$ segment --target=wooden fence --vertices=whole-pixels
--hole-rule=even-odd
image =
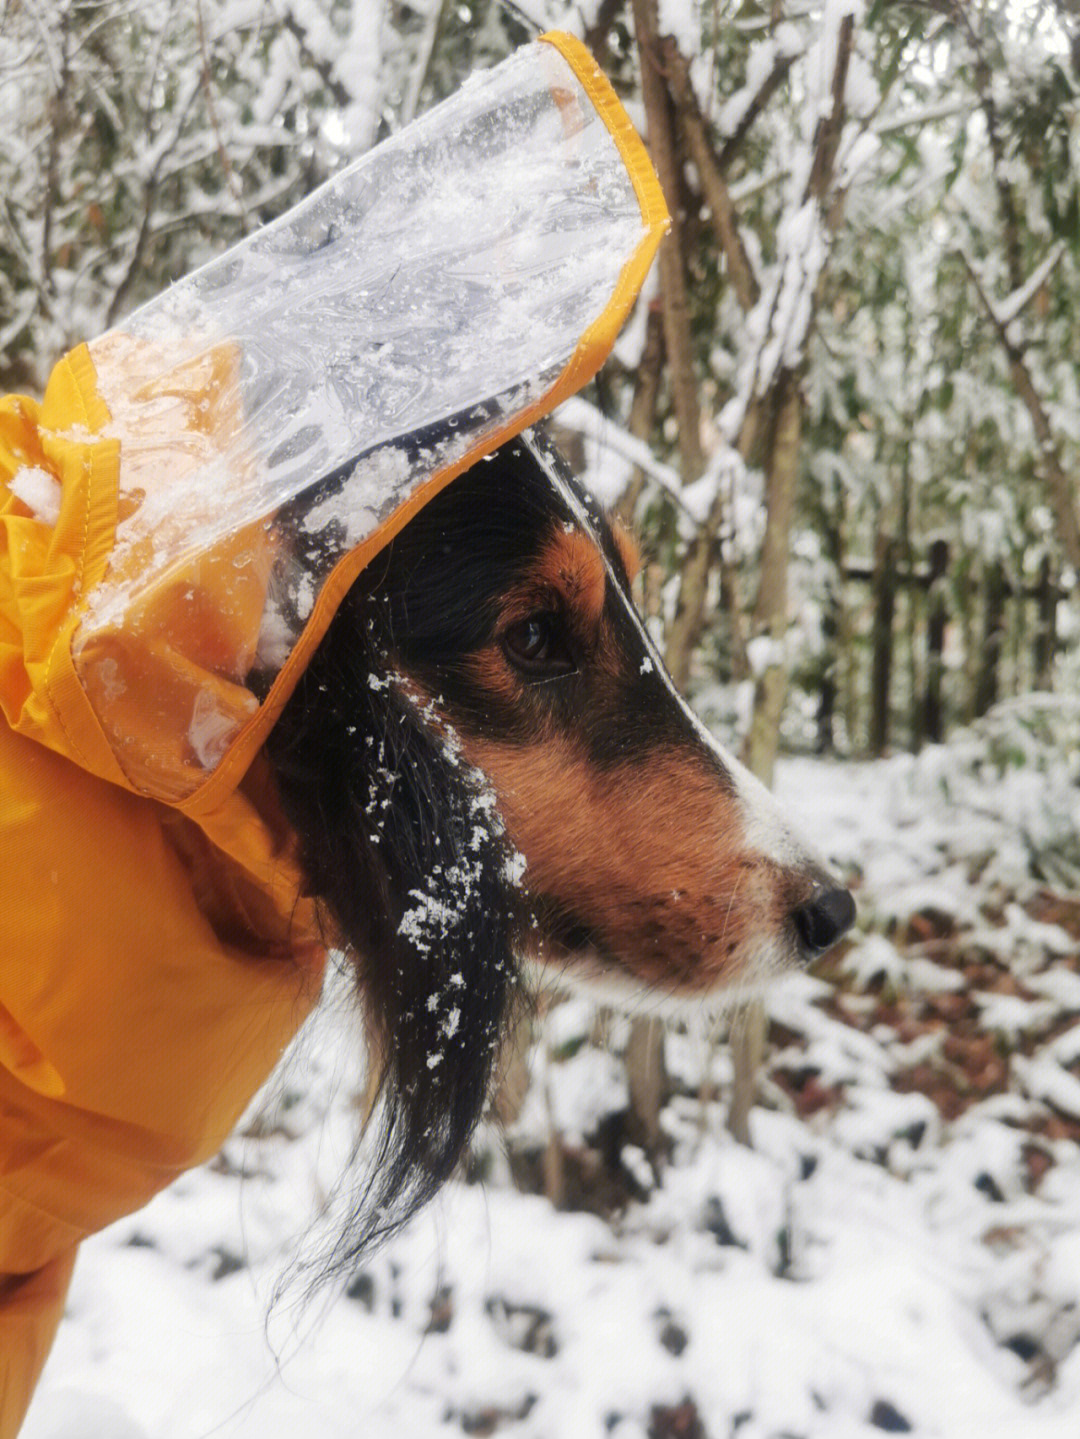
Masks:
[[[981,716],[1009,689],[1052,689],[1055,658],[1059,650],[1058,603],[1068,597],[1049,554],[1042,555],[1033,583],[1018,582],[1002,562],[976,561],[967,553],[957,558],[946,539],[934,539],[918,559],[906,560],[895,537],[879,535],[872,562],[847,561],[843,566],[843,585],[825,612],[825,638],[832,653],[821,680],[817,720],[819,750],[826,753],[835,747],[835,719],[846,687],[849,743],[863,749],[854,736],[865,733],[865,751],[878,756],[900,743],[917,750],[923,743],[944,741],[950,726]],[[902,703],[897,697],[898,650],[908,661],[907,692]],[[961,654],[954,679],[948,679],[946,646]],[[852,666],[868,669],[861,683],[852,679]],[[863,600],[852,604],[852,590],[863,592]]]

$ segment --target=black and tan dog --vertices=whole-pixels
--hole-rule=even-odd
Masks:
[[[528,432],[473,468],[426,506],[354,585],[267,744],[287,815],[301,837],[301,863],[356,971],[359,993],[383,1053],[386,1138],[374,1184],[348,1248],[353,1252],[424,1200],[450,1172],[479,1116],[522,954],[616,996],[645,988],[685,1001],[743,991],[830,948],[853,921],[854,903],[789,831],[767,791],[713,740],[677,694],[628,594],[638,557],[627,534],[598,511],[545,439]]]

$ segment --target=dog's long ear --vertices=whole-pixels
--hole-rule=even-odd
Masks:
[[[346,1269],[367,1248],[398,1228],[450,1175],[482,1111],[516,974],[513,942],[517,920],[512,856],[484,779],[456,756],[453,737],[425,714],[423,705],[393,668],[371,599],[358,592],[348,596],[267,744],[286,813],[299,834],[302,862],[312,890],[325,906],[336,942],[345,950],[356,975],[358,995],[381,1053],[377,1151],[364,1165],[346,1229],[329,1259],[328,1274]]]

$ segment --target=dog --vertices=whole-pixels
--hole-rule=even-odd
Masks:
[[[234,791],[190,814],[108,779],[117,764],[77,682],[50,688],[37,664],[43,622],[64,619],[87,534],[79,484],[109,457],[63,438],[58,468],[71,482],[55,526],[36,517],[19,471],[0,506],[6,570],[21,580],[3,587],[0,849],[9,897],[0,1017],[0,1436],[14,1436],[61,1317],[79,1243],[215,1153],[317,998],[327,947],[345,957],[373,1046],[372,1137],[341,1189],[353,1193],[338,1239],[311,1284],[333,1279],[408,1219],[452,1173],[479,1119],[525,964],[540,964],[615,999],[647,990],[674,1006],[718,1002],[828,949],[853,921],[854,901],[788,828],[767,791],[718,746],[678,695],[630,598],[634,545],[587,497],[543,435],[524,431],[433,495],[359,572],[267,732]],[[239,612],[245,634],[271,606],[286,624],[302,614],[305,555],[286,548],[307,530],[284,508],[271,550],[299,562],[280,566],[280,590]],[[199,623],[165,634],[219,648],[218,612],[203,605],[224,567],[210,565],[179,588],[180,601],[199,588]],[[17,399],[0,412],[16,469],[38,444],[38,411]],[[160,728],[131,732],[175,738],[175,714],[153,683],[138,691]],[[99,666],[105,701],[127,695],[119,676]],[[195,672],[212,696],[232,691],[203,668]],[[131,632],[155,654],[161,627]],[[260,700],[257,676],[244,673],[245,699]],[[313,503],[334,489],[328,475]]]
[[[382,1141],[370,1184],[335,1255],[342,1268],[408,1218],[452,1172],[481,1113],[523,957],[618,1000],[646,988],[684,1006],[756,989],[763,981],[832,947],[854,920],[853,899],[789,830],[768,791],[714,741],[676,691],[629,594],[638,559],[631,537],[587,496],[547,437],[534,430],[505,445],[432,499],[354,584],[266,744],[284,810],[299,837],[301,864],[323,908],[330,939],[348,954],[381,1061]]]

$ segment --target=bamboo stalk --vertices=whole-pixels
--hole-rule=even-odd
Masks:
[[[662,187],[672,211],[672,229],[659,251],[660,291],[671,394],[679,432],[680,466],[684,485],[700,477],[704,467],[700,428],[700,413],[693,356],[681,219],[677,203],[680,187],[679,164],[672,109],[659,54],[656,0],[631,0],[639,53],[650,152]]]

